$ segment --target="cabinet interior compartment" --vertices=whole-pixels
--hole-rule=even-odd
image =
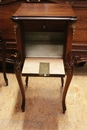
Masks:
[[[64,40],[65,42],[64,37],[64,32],[26,32],[25,35],[25,56],[28,57],[44,57],[61,58],[63,57],[64,43],[65,45]]]

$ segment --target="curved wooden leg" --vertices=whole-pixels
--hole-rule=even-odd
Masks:
[[[82,57],[75,55],[74,56],[72,52],[69,52],[68,56],[67,54],[67,62],[65,63],[67,70],[67,76],[65,85],[63,93],[62,102],[63,112],[64,114],[66,110],[66,106],[65,101],[67,92],[71,81],[73,76],[73,72],[75,64],[79,64],[78,63],[79,60],[80,62],[81,58]]]
[[[66,107],[65,100],[68,89],[73,76],[73,69],[72,71],[68,70],[66,81],[63,93],[62,102],[63,114],[65,113],[66,109]]]
[[[8,85],[8,80],[6,74],[6,45],[3,39],[2,40],[2,62],[3,70],[3,74],[6,85],[7,87]]]
[[[83,62],[83,61],[87,62],[87,59],[86,58],[82,59],[81,58],[79,55],[74,55],[72,52],[72,51],[68,53],[67,58],[67,62],[65,63],[67,70],[67,76],[65,85],[63,93],[62,102],[63,113],[65,113],[66,109],[66,105],[65,102],[66,96],[70,83],[72,79],[73,75],[74,66],[78,64]]]
[[[22,81],[21,72],[21,62],[17,61],[16,60],[15,67],[15,74],[20,88],[22,96],[22,103],[21,108],[24,113],[25,110],[25,93]]]
[[[8,85],[8,80],[6,74],[6,72],[3,67],[3,74],[6,85],[7,87]]]

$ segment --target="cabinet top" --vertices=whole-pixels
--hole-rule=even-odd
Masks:
[[[77,20],[77,16],[75,15],[73,10],[69,4],[56,4],[48,3],[50,4],[46,3],[45,4],[39,3],[28,4],[26,3],[22,3],[16,12],[12,15],[12,19],[15,20],[21,20],[36,19],[66,19],[73,20]]]

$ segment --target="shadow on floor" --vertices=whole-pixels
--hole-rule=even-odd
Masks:
[[[22,114],[24,114],[24,119],[23,128],[22,130],[58,130],[58,119],[59,121],[62,114],[62,104],[61,102],[62,88],[57,86],[61,86],[61,81],[59,78],[60,82],[57,83],[59,84],[55,84],[55,79],[57,82],[57,78],[50,78],[30,77],[28,87],[25,86],[26,103],[25,112],[23,113],[21,110],[21,94],[19,89],[18,95],[15,106],[13,115],[15,115],[21,111]],[[51,82],[50,83],[50,84],[47,83]]]

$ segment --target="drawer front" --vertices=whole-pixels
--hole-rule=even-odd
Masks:
[[[83,29],[87,29],[87,8],[77,8],[79,9],[74,9],[75,14],[77,15],[78,19],[76,23],[76,28]]]
[[[75,30],[74,39],[72,40],[77,41],[87,41],[87,30]]]
[[[76,29],[87,29],[87,20],[83,19],[82,20],[78,20],[75,25]]]
[[[64,31],[65,30],[67,23],[64,21],[46,21],[48,20],[44,21],[46,20],[42,21],[36,21],[38,20],[34,21],[36,20],[32,21],[26,21],[23,23],[24,27],[24,30],[27,31],[35,31],[39,32],[40,31],[44,32],[49,31],[54,31],[52,32],[57,31],[61,31],[59,30]]]

